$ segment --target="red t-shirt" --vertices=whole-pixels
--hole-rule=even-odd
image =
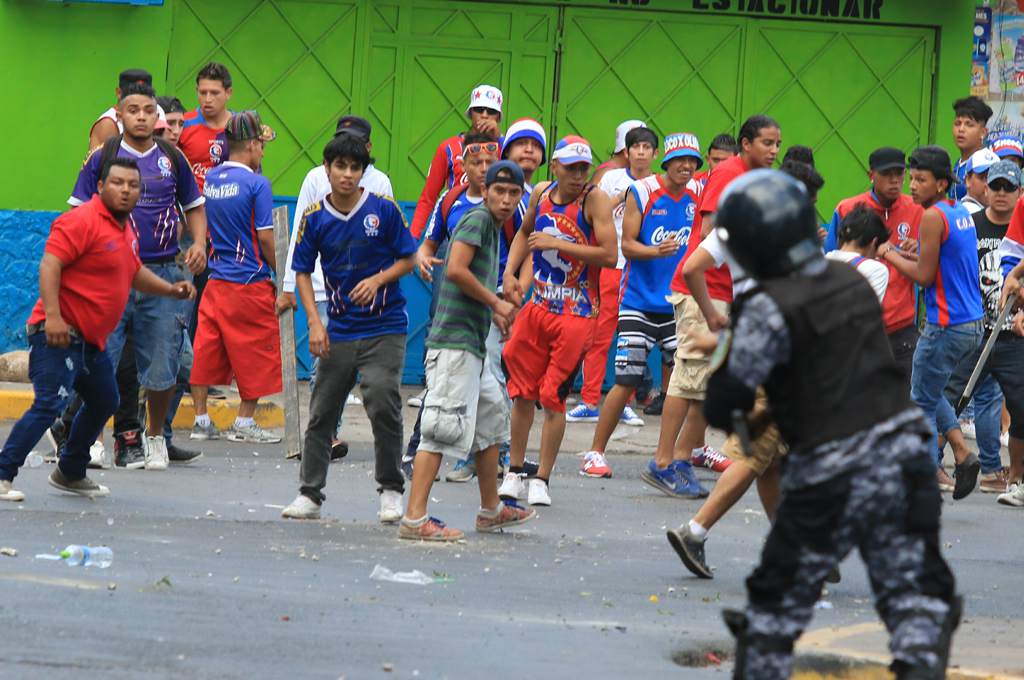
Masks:
[[[104,350],[108,336],[116,327],[124,312],[133,279],[142,265],[137,255],[138,245],[133,229],[117,222],[98,196],[94,195],[89,201],[59,216],[52,225],[44,251],[56,257],[63,263],[59,294],[59,304],[63,320],[78,331],[86,342]],[[27,323],[34,324],[46,320],[41,297],[36,303]]]
[[[734,156],[720,163],[709,175],[698,203],[697,212],[688,242],[687,251],[677,267],[670,286],[672,291],[689,295],[690,291],[682,274],[683,265],[691,254],[698,248],[701,242],[701,227],[704,216],[716,212],[719,199],[726,188],[732,181],[749,170],[740,156]],[[731,274],[727,264],[720,267],[706,270],[705,279],[709,295],[713,299],[731,303],[733,298],[733,288]]]

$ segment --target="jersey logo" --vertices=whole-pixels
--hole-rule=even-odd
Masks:
[[[365,231],[367,237],[375,237],[378,235],[380,222],[379,217],[375,214],[370,214],[365,217],[363,222]]]
[[[905,222],[901,222],[897,228],[897,233],[900,240],[904,240],[908,238],[910,230],[910,225]]]
[[[160,156],[157,161],[157,164],[160,171],[162,177],[167,178],[171,177],[172,173],[172,168],[170,159],[165,156]]]
[[[220,163],[223,155],[223,148],[219,140],[214,139],[210,141],[209,153],[212,163],[215,165]]]
[[[575,222],[563,213],[544,213],[537,217],[537,231],[570,243],[577,243],[586,244],[588,240]],[[550,249],[541,252],[541,258],[549,267],[547,283],[575,285],[584,267],[583,263],[574,259],[568,259],[563,257],[558,250]]]
[[[686,207],[686,215],[687,219],[691,221],[694,219],[696,210],[696,203],[690,202]]]

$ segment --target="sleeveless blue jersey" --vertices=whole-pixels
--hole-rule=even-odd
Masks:
[[[979,279],[976,232],[973,220],[965,207],[958,203],[953,205],[941,200],[935,207],[940,213],[944,221],[944,232],[939,255],[939,264],[934,283],[925,289],[926,321],[945,327],[980,320],[984,314]]]

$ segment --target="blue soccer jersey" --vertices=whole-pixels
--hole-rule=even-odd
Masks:
[[[418,248],[398,205],[391,199],[363,190],[360,200],[348,214],[342,214],[331,205],[329,197],[311,205],[300,222],[291,269],[299,273],[312,273],[319,255],[324,275],[329,317],[328,334],[332,341],[350,341],[385,335],[406,333],[408,324],[404,298],[398,281],[380,287],[373,301],[367,305],[356,305],[349,297],[350,292],[361,281],[389,268],[398,260],[412,256]]]
[[[228,161],[212,169],[207,175],[203,192],[206,199],[206,211],[211,252],[209,262],[210,278],[245,284],[270,279],[272,272],[261,251],[257,231],[273,229],[273,196],[269,179],[255,172],[248,166],[238,162]]]

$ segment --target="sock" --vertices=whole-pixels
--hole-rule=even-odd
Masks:
[[[248,418],[236,417],[236,418],[234,423],[235,427],[250,427],[255,424],[254,418],[250,417]]]
[[[707,529],[692,519],[688,523],[690,533],[697,539],[701,541],[705,541],[708,531]]]
[[[524,466],[509,465],[509,473],[524,474]]]
[[[408,526],[413,527],[419,527],[423,525],[428,519],[428,515],[424,515],[422,518],[416,519],[411,519],[407,517],[402,517],[402,523]]]
[[[200,415],[196,415],[195,420],[195,424],[204,427],[208,427],[211,425],[211,421],[210,417],[208,413]]]
[[[704,451],[704,447],[702,446],[703,447],[698,447],[693,449],[691,453],[691,456],[698,456],[703,455]]]
[[[494,518],[498,516],[501,511],[503,507],[503,504],[500,500],[498,504],[494,509],[489,510],[482,507],[480,507],[477,514],[486,518]]]

